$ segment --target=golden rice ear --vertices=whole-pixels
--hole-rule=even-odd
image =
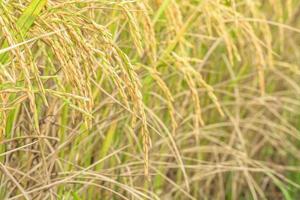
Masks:
[[[140,8],[140,12],[133,13],[135,14],[135,18],[139,19],[138,21],[141,26],[142,26],[141,30],[142,32],[141,37],[142,35],[142,41],[145,48],[144,53],[148,56],[150,57],[150,61],[152,65],[156,65],[155,64],[157,60],[157,44],[154,27],[154,24],[151,19],[151,12],[144,3],[138,3],[138,8]]]
[[[127,6],[125,5],[120,7],[123,9],[129,25],[130,36],[131,35],[135,46],[138,54],[141,58],[144,52],[142,44],[142,39],[140,27],[138,24],[137,19],[129,10],[130,8]]]

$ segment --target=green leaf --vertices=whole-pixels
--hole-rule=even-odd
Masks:
[[[113,122],[110,127],[107,133],[106,132],[106,136],[101,148],[100,153],[100,158],[104,158],[107,154],[109,150],[109,149],[114,141],[114,137],[116,132],[117,122]],[[103,165],[103,163],[100,163],[99,167],[96,169],[102,169]]]
[[[30,4],[24,11],[20,18],[18,20],[16,24],[20,30],[23,38],[26,35],[30,28],[33,24],[35,20],[39,15],[42,10],[45,6],[47,2],[47,0],[33,0]]]
[[[30,28],[33,24],[35,20],[39,15],[42,10],[45,6],[47,2],[47,0],[33,0],[23,12],[23,13],[18,20],[17,19],[16,25],[20,32],[20,35],[17,35],[16,37],[18,41],[22,41],[23,39],[26,35]],[[8,52],[7,52],[0,55],[0,64],[6,64],[9,60],[9,56]],[[7,48],[9,45],[7,41],[6,40],[2,46],[2,50],[4,48]],[[3,1],[0,1],[0,5],[2,2]]]
[[[72,192],[72,196],[74,200],[81,200],[78,194],[76,193],[78,192]]]

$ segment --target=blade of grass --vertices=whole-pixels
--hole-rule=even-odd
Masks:
[[[102,158],[106,156],[109,150],[109,149],[112,145],[114,141],[114,137],[116,132],[117,122],[113,122],[110,127],[107,133],[104,141],[100,150],[100,156],[98,157]],[[99,170],[101,170],[103,168],[103,164],[105,163],[100,163],[97,168]]]
[[[30,28],[33,24],[36,18],[38,17],[42,10],[45,6],[47,2],[47,0],[33,0],[23,12],[23,13],[18,20],[17,19],[16,25],[20,32],[20,35],[17,36],[17,39],[20,40],[25,37]],[[0,56],[0,63],[5,64],[9,61],[9,57],[8,53],[5,53]],[[6,48],[9,46],[6,40],[4,44],[2,47],[2,49]]]
[[[164,0],[163,2],[156,13],[154,17],[152,23],[153,21],[153,25],[154,24],[160,19],[162,15],[165,11],[170,3],[171,0]]]

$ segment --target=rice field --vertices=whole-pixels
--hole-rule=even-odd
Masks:
[[[143,200],[300,200],[300,0],[67,0],[0,0],[0,199],[21,200],[70,200],[122,199]]]

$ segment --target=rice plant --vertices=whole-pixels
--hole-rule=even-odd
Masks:
[[[127,199],[139,200],[150,199],[204,199],[257,200],[268,199],[289,200],[300,199],[300,1],[295,0],[98,0],[0,0],[0,199],[58,199],[62,200]]]

